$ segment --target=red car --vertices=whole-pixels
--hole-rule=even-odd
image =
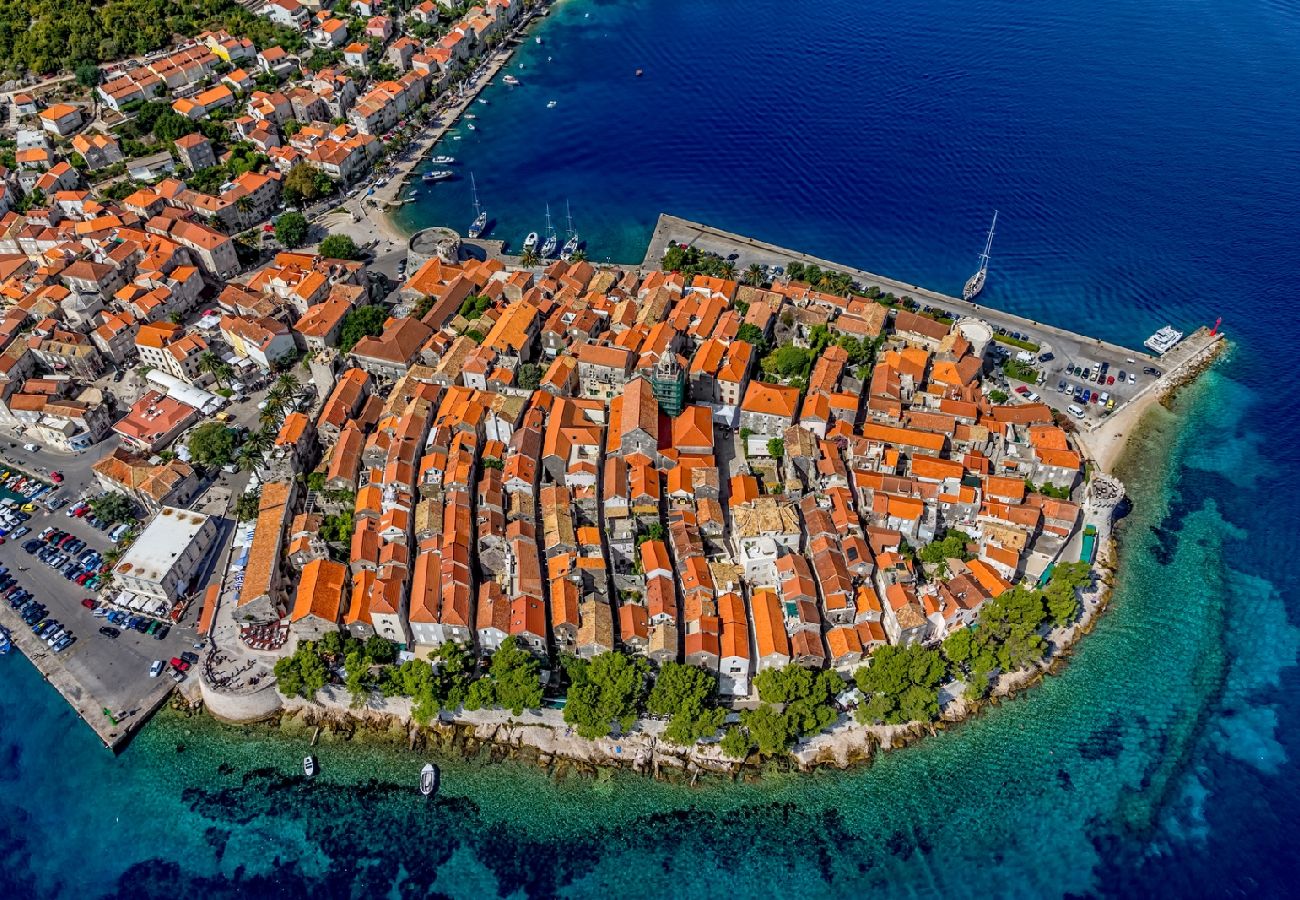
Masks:
[[[1107,385],[1111,385],[1115,384],[1115,376],[1112,375],[1107,377]]]
[[[172,667],[181,672],[186,672],[190,667],[190,663],[177,657],[173,657],[170,661]]]
[[[1029,391],[1028,387],[1024,385],[1021,385],[1015,388],[1015,393],[1022,395],[1028,395]]]
[[[95,600],[92,598],[85,598],[80,602],[85,608],[93,610],[95,607]]]
[[[57,484],[63,482],[64,478],[61,472],[55,471],[50,472],[50,477],[53,482]]]

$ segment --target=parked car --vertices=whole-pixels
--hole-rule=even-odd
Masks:
[[[150,677],[155,678],[159,676],[164,671],[165,664],[163,660],[155,660],[151,665],[149,671]]]

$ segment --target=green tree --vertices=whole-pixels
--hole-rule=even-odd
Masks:
[[[374,686],[371,676],[370,663],[363,653],[353,651],[346,656],[345,667],[346,676],[344,680],[344,684],[350,695],[350,704],[352,708],[359,708],[372,691]]]
[[[136,521],[137,517],[135,507],[131,500],[123,493],[111,492],[89,499],[90,506],[95,516],[103,521],[111,523],[123,523]]]
[[[513,637],[508,637],[493,655],[489,668],[488,674],[494,689],[493,693],[495,704],[511,710],[515,715],[521,714],[524,709],[538,709],[542,701],[542,689],[540,677],[540,665],[537,659]]]
[[[319,249],[320,255],[331,259],[354,260],[359,257],[359,250],[351,237],[344,234],[329,234],[321,243]]]
[[[764,703],[784,704],[784,711],[790,730],[796,734],[809,735],[828,727],[836,721],[839,715],[834,699],[844,688],[843,679],[833,671],[809,669],[803,666],[791,664],[779,669],[766,669],[755,677],[755,686]]]
[[[536,251],[531,248],[525,248],[520,257],[520,263],[523,268],[531,268],[539,264],[540,258]]]
[[[207,422],[195,428],[191,434],[187,444],[192,460],[208,468],[219,468],[232,462],[235,448],[235,439],[230,429],[220,422]]]
[[[779,460],[784,457],[784,441],[780,438],[772,438],[767,441],[766,447],[769,456]]]
[[[739,326],[736,336],[738,340],[744,341],[752,345],[757,353],[761,354],[766,351],[767,342],[766,337],[762,329],[751,323],[744,323]]]
[[[572,682],[564,711],[565,721],[574,726],[581,736],[591,738],[609,736],[615,725],[627,732],[634,722],[644,694],[648,663],[643,659],[633,659],[619,652],[605,652],[588,661],[566,658],[565,667]]]
[[[321,169],[307,163],[300,163],[293,166],[285,176],[282,185],[282,191],[286,202],[291,204],[303,201],[313,201],[332,192],[334,184]]]
[[[339,349],[346,354],[361,339],[368,336],[377,336],[381,334],[388,315],[386,308],[376,305],[367,305],[352,310],[344,318],[340,329]]]
[[[671,717],[664,735],[668,741],[681,745],[689,745],[714,734],[723,722],[726,712],[714,705],[717,686],[716,677],[696,666],[668,662],[660,669],[646,702],[646,709],[650,714]]]
[[[293,212],[287,212],[280,215],[274,227],[274,232],[277,240],[286,247],[295,248],[299,246],[306,240],[309,230],[309,224],[306,219],[301,213]]]
[[[543,374],[541,368],[537,364],[531,363],[525,363],[520,365],[516,373],[516,383],[519,388],[530,391],[538,389]]]
[[[758,287],[764,283],[765,275],[763,266],[757,263],[752,263],[746,269],[745,279],[751,286]]]
[[[931,721],[939,715],[938,687],[948,673],[943,658],[938,651],[915,645],[905,646],[888,645],[875,649],[870,658],[870,663],[857,669],[853,676],[858,688],[868,696],[868,702],[858,708],[858,721],[897,724],[913,721]]]
[[[778,348],[761,360],[761,368],[767,374],[784,378],[791,378],[799,376],[807,376],[811,368],[813,354],[812,350],[788,344]]]
[[[758,752],[765,756],[774,756],[785,753],[796,736],[795,732],[788,717],[773,706],[766,703],[755,709],[747,709],[740,712],[741,723]]]
[[[369,637],[364,646],[364,655],[367,661],[374,665],[388,665],[395,661],[397,654],[397,646],[391,641],[377,634]]]
[[[725,729],[720,745],[722,750],[726,755],[736,759],[746,759],[755,747],[754,743],[747,729],[737,726],[732,726]]]
[[[84,88],[92,89],[100,83],[100,69],[93,63],[83,63],[76,66],[75,71],[75,79],[78,85]]]
[[[237,521],[244,522],[254,521],[258,516],[260,504],[260,487],[250,492],[243,493],[237,498],[234,509],[234,514]]]

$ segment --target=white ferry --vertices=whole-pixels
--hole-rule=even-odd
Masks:
[[[1164,355],[1183,339],[1184,334],[1170,326],[1165,326],[1159,330],[1145,341],[1143,345],[1158,355]]]

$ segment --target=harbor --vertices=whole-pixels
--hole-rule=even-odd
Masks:
[[[93,633],[100,621],[87,615],[80,629],[85,635],[65,652],[56,655],[7,604],[0,603],[0,622],[10,633],[14,648],[21,652],[94,732],[105,747],[115,752],[121,749],[166,701],[175,685],[171,678],[149,678],[148,669],[153,657],[131,648],[122,654],[123,643],[106,641]],[[146,648],[154,641],[142,637],[139,642]]]

